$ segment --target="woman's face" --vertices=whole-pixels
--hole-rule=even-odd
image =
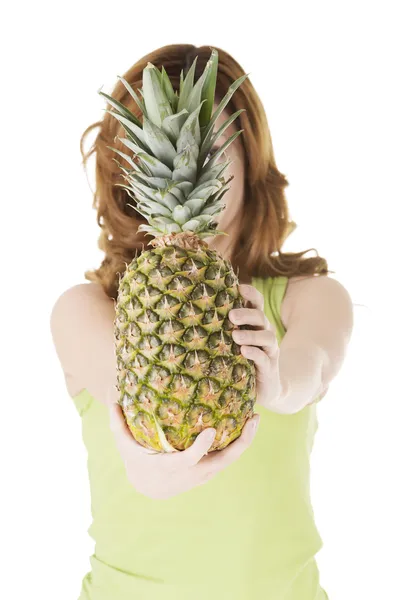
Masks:
[[[228,190],[225,193],[222,200],[226,207],[215,219],[217,222],[217,229],[228,234],[228,236],[220,235],[204,239],[212,247],[228,255],[235,240],[240,227],[240,220],[242,208],[244,200],[244,184],[245,180],[244,165],[244,152],[240,137],[242,132],[229,146],[223,155],[218,159],[218,163],[223,162],[228,159],[233,161],[224,172],[223,176],[226,180],[233,175],[233,179],[230,181]],[[221,147],[226,140],[238,130],[238,119],[235,119],[218,139],[215,143],[215,148]],[[218,117],[214,126],[215,133],[229,117],[229,114],[224,110]],[[219,106],[215,103],[213,111]]]

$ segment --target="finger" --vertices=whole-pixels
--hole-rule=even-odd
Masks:
[[[270,355],[275,355],[278,348],[277,338],[273,332],[264,329],[262,330],[233,330],[232,335],[235,342],[240,345],[242,344],[260,347]]]
[[[239,292],[244,299],[250,304],[252,308],[258,309],[264,312],[264,297],[253,285],[249,285],[239,284]]]
[[[262,374],[267,374],[269,369],[270,359],[266,353],[258,347],[252,346],[248,346],[242,345],[240,348],[242,355],[246,358],[253,360],[258,370]]]
[[[142,456],[146,454],[153,454],[153,451],[149,450],[137,442],[134,438],[126,422],[122,409],[119,404],[112,402],[109,407],[110,429],[114,435],[118,449],[123,453],[125,458],[128,451],[132,457],[138,456]]]
[[[172,471],[179,470],[191,467],[197,464],[207,453],[212,445],[217,431],[213,428],[207,428],[198,435],[192,445],[184,451],[168,454],[159,455],[151,460],[157,460],[164,468],[168,468]]]
[[[257,309],[249,308],[237,308],[239,309],[234,309],[229,312],[229,318],[232,322],[232,323],[240,325],[245,324],[256,326],[269,330],[270,326],[268,321],[265,315],[262,310]]]
[[[256,434],[260,418],[260,415],[256,414],[247,421],[239,438],[238,438],[224,449],[220,451],[213,452],[203,459],[196,467],[196,472],[198,469],[201,478],[209,479],[217,473],[237,460],[251,444]]]

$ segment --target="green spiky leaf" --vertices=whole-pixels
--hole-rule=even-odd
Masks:
[[[210,129],[205,137],[201,147],[199,158],[199,163],[203,164],[206,157],[211,150],[211,149],[219,138],[231,124],[245,109],[240,109],[230,116],[221,126],[215,134],[213,132],[213,128]]]
[[[197,56],[196,56],[186,76],[182,82],[183,75],[181,72],[181,86],[177,111],[179,112],[184,108],[188,109],[188,100],[191,92],[193,88],[194,77],[197,60]]]
[[[147,116],[147,113],[146,108],[144,104],[130,85],[125,79],[119,76],[118,77],[118,78],[123,84],[138,106],[144,116]]]
[[[145,140],[146,143],[151,150],[153,155],[157,158],[169,168],[173,167],[175,156],[176,158],[177,153],[175,148],[165,133],[153,122],[145,117],[144,116],[143,128]]]
[[[201,99],[206,101],[202,107],[199,118],[200,126],[201,127],[207,126],[211,118],[215,97],[215,92],[218,68],[218,50],[212,49],[211,57],[207,63],[205,70],[206,70],[206,74],[202,92]]]
[[[173,232],[191,231],[201,238],[224,233],[217,230],[216,217],[226,207],[222,199],[227,190],[232,177],[226,180],[224,174],[232,160],[219,160],[242,131],[236,132],[207,160],[216,142],[244,109],[240,109],[223,122],[218,131],[214,131],[215,122],[238,87],[246,79],[247,75],[235,80],[213,114],[218,66],[218,52],[212,48],[211,56],[198,80],[194,82],[197,60],[196,56],[185,78],[180,72],[179,92],[175,91],[163,66],[160,70],[149,62],[142,73],[143,88],[136,93],[125,79],[119,78],[142,112],[142,123],[121,103],[101,92],[114,110],[107,111],[121,124],[125,132],[125,138],[117,138],[134,154],[134,159],[114,148],[107,146],[126,160],[131,169],[126,168],[115,159],[128,185],[120,185],[133,200],[136,206],[130,205],[148,222],[141,224],[139,230],[149,235],[158,236]]]
[[[184,109],[178,113],[165,118],[162,124],[162,129],[167,136],[173,144],[176,144],[178,138],[181,130],[189,114],[187,110]]]
[[[110,104],[123,116],[124,116],[138,126],[141,127],[141,123],[139,119],[128,109],[124,105],[107,94],[98,90],[98,93],[104,97],[108,102]]]
[[[211,119],[204,131],[204,137],[206,137],[208,133],[213,127],[216,121],[225,108],[234,93],[238,88],[245,80],[249,76],[246,74],[241,77],[231,84],[227,92],[224,97],[219,104],[216,110],[213,114]]]
[[[166,94],[162,88],[161,77],[156,67],[150,63],[149,63],[143,71],[143,92],[144,102],[147,113],[147,118],[143,118],[148,122],[151,122],[159,128],[160,128],[164,119],[173,114],[172,109]]]
[[[241,134],[243,130],[239,130],[230,136],[222,146],[215,152],[207,163],[206,166],[210,168],[214,166],[216,162],[234,140]],[[200,176],[203,172],[203,168],[200,172]]]
[[[178,99],[174,91],[170,80],[164,66],[162,66],[161,77],[161,82],[162,88],[170,104],[173,113],[175,114],[178,102]]]

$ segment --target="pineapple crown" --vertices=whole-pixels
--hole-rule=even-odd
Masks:
[[[106,110],[122,124],[126,138],[117,138],[134,154],[133,158],[120,150],[107,146],[123,157],[132,169],[126,168],[115,158],[128,185],[119,184],[137,204],[133,206],[148,222],[140,225],[138,230],[157,237],[184,232],[191,232],[199,238],[224,233],[216,230],[215,216],[225,208],[222,199],[233,176],[227,180],[222,175],[232,161],[217,162],[220,157],[243,130],[238,131],[229,137],[222,146],[213,153],[210,152],[216,141],[244,109],[239,110],[230,116],[215,133],[214,128],[215,123],[236,90],[249,75],[243,75],[233,83],[213,114],[218,62],[218,53],[214,48],[200,78],[194,83],[196,56],[185,78],[181,70],[179,94],[175,91],[163,66],[161,72],[149,62],[143,71],[140,98],[124,78],[118,76],[143,114],[143,123],[121,103],[105,93],[98,91],[116,111]]]

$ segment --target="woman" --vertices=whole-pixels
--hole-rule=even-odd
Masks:
[[[249,327],[233,333],[242,353],[256,363],[258,414],[246,423],[241,436],[222,451],[208,453],[216,431],[211,428],[202,432],[188,450],[167,455],[149,452],[133,440],[117,402],[113,323],[119,275],[149,240],[136,233],[141,220],[121,187],[114,186],[120,174],[109,148],[122,130],[110,114],[86,130],[83,137],[95,126],[101,127],[92,149],[84,157],[84,162],[96,151],[96,189],[94,201],[102,231],[99,245],[106,255],[99,269],[85,274],[90,283],[71,287],[58,299],[52,312],[51,324],[55,346],[65,374],[67,387],[82,419],[91,487],[93,521],[89,531],[96,543],[89,573],[84,577],[80,600],[173,598],[319,600],[328,598],[320,584],[315,556],[322,546],[309,498],[309,458],[317,425],[315,403],[323,397],[343,361],[352,330],[352,303],[344,286],[329,277],[325,259],[281,252],[281,246],[295,225],[289,221],[284,189],[289,183],[276,167],[265,112],[249,78],[240,87],[216,123],[216,129],[236,110],[246,108],[225,133],[226,139],[238,128],[244,131],[229,148],[233,181],[225,197],[227,207],[218,219],[218,229],[229,234],[205,240],[233,264],[239,275],[240,291],[248,303],[245,308],[230,311],[231,322]],[[196,79],[210,56],[210,48],[172,44],[147,55],[123,77],[134,87],[140,87],[142,71],[148,62],[166,70],[176,90],[182,68],[185,73],[197,55]],[[233,81],[245,73],[235,60],[220,48],[215,108]],[[134,112],[138,109],[120,82],[111,95]]]

